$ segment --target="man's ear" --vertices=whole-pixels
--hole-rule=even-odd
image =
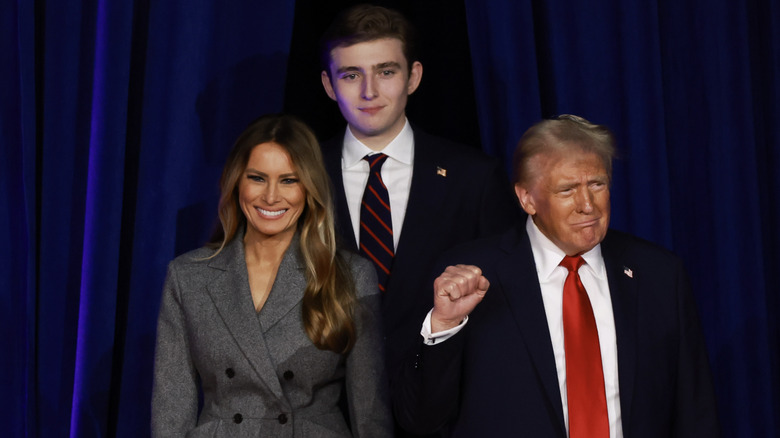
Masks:
[[[337,99],[331,82],[330,77],[324,69],[321,73],[321,81],[326,93],[332,100],[336,101]]]
[[[515,193],[522,208],[530,217],[536,214],[535,202],[530,192],[520,183],[517,183],[514,185]]]
[[[414,93],[420,84],[423,72],[423,66],[419,61],[415,61],[412,65],[410,71],[408,83],[407,88],[407,94],[410,95]]]

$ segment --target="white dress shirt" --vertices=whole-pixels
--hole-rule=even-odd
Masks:
[[[414,140],[413,131],[407,119],[405,125],[401,131],[381,152],[388,156],[381,170],[381,175],[388,192],[390,203],[394,245],[397,248],[408,202],[413,170],[414,152]],[[353,135],[351,131],[347,126],[342,151],[342,159],[341,163],[344,189],[356,241],[359,246],[360,208],[364,190],[367,183],[370,169],[368,162],[362,159],[367,155],[378,153],[366,146]]]
[[[586,262],[578,272],[592,305],[598,332],[610,429],[610,438],[623,438],[620,405],[617,356],[616,334],[608,281],[600,244],[581,256]],[[544,235],[529,216],[527,220],[526,227],[534,258],[554,354],[565,424],[568,433],[568,408],[566,386],[566,365],[563,330],[562,309],[563,286],[568,273],[567,269],[559,265],[566,254]],[[421,331],[426,346],[443,342],[462,329],[466,324],[467,318],[457,327],[439,333],[431,334],[430,311],[423,324]]]
[[[604,379],[611,438],[622,438],[618,374],[616,335],[614,320],[606,269],[601,252],[601,247],[598,245],[581,256],[586,262],[578,271],[593,309],[598,333]],[[568,432],[568,410],[566,386],[566,366],[563,329],[562,308],[563,287],[569,270],[559,265],[566,254],[544,235],[529,216],[526,226],[534,257],[554,353],[566,427]]]

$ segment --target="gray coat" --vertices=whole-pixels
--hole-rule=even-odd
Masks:
[[[180,256],[170,263],[163,293],[158,325],[152,405],[152,436],[224,437],[373,437],[392,436],[392,422],[388,401],[380,331],[379,306],[374,268],[365,259],[347,254],[355,282],[359,305],[355,316],[357,340],[349,354],[342,355],[316,348],[306,334],[302,324],[301,302],[306,283],[297,235],[284,255],[267,301],[259,314],[255,311],[249,287],[242,238],[235,238],[215,257],[205,260],[214,250],[202,248]],[[338,405],[343,388],[346,394],[352,433]],[[204,393],[202,410],[198,416],[198,388]]]

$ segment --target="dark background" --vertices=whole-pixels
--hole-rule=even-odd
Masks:
[[[176,255],[201,245],[216,222],[217,182],[225,156],[237,134],[259,114],[285,110],[302,116],[324,140],[343,131],[345,124],[321,88],[316,41],[338,9],[354,2],[272,1],[14,0],[0,4],[0,242],[5,250],[0,261],[0,421],[5,437],[147,436],[156,317],[167,263]],[[422,32],[424,73],[421,87],[410,100],[408,117],[421,129],[479,147],[506,163],[523,130],[543,117],[572,112],[614,129],[622,156],[616,164],[612,194],[612,226],[650,239],[681,254],[688,267],[705,331],[725,436],[774,438],[780,434],[780,289],[771,278],[779,273],[780,169],[780,4],[774,0],[657,0],[648,2],[547,0],[383,1],[407,14]]]

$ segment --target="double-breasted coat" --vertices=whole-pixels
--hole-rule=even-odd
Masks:
[[[379,300],[374,269],[370,263],[355,255],[342,253],[349,261],[359,303],[355,316],[357,340],[352,350],[344,355],[318,349],[304,331],[301,306],[306,282],[297,234],[284,255],[268,299],[259,313],[255,311],[249,287],[242,237],[241,233],[211,259],[214,249],[202,248],[178,257],[170,263],[163,293],[158,325],[152,406],[152,436],[308,437],[392,436],[392,423],[389,408],[380,331]],[[338,403],[342,394],[346,394],[350,425]],[[202,406],[199,414],[199,389],[202,393]]]

